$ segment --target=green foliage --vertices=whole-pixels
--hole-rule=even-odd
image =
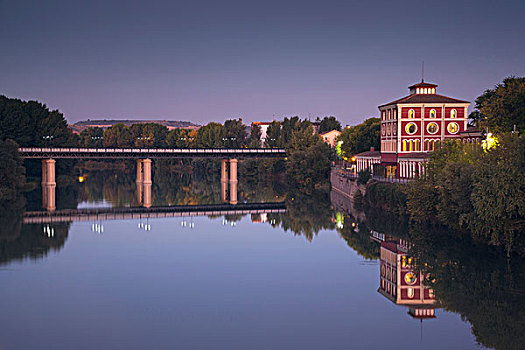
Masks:
[[[313,129],[311,125],[303,129],[301,124],[299,128],[291,132],[291,141],[288,147],[288,159],[286,163],[287,173],[291,181],[300,186],[310,187],[328,182],[330,170],[330,162],[333,157],[333,153],[329,145],[323,142],[319,136],[313,133]]]
[[[230,148],[239,148],[246,145],[247,133],[246,131],[247,127],[242,123],[242,119],[235,119],[231,120],[226,120],[224,124],[226,142],[225,140],[225,147]]]
[[[0,141],[0,201],[10,200],[16,197],[17,191],[21,189],[25,182],[25,170],[22,159],[18,156],[18,145],[13,140]]]
[[[202,148],[222,148],[226,147],[225,139],[226,137],[226,131],[224,126],[218,123],[211,122],[206,125],[202,127],[198,130],[197,143],[197,147]]]
[[[513,131],[513,126],[516,125],[519,131],[525,132],[525,77],[509,77],[504,79],[502,83],[496,85],[494,89],[487,90],[480,96],[476,99],[475,104],[476,110],[469,117],[476,125],[482,129],[488,128],[491,133],[501,133]]]
[[[341,131],[341,123],[333,116],[327,116],[320,120],[320,122],[318,132],[322,133],[334,130]]]
[[[67,123],[62,114],[56,110],[51,111],[44,105],[36,101],[24,101],[17,99],[12,99],[0,94],[0,140],[12,139],[22,147],[29,146],[35,147],[60,146],[72,146],[77,144],[76,138],[68,128]]]
[[[103,142],[103,147],[119,147],[117,148],[133,147],[134,143],[133,137],[128,127],[123,124],[119,123],[109,128],[104,131]]]
[[[405,186],[400,184],[372,181],[366,185],[366,193],[364,197],[364,203],[365,207],[369,207],[399,214],[404,214],[406,211],[407,196],[405,192]]]
[[[95,148],[103,146],[103,141],[104,129],[97,127],[90,127],[83,130],[80,135],[79,142],[79,146],[84,147],[90,147]]]
[[[166,140],[166,148],[192,148],[196,146],[198,133],[196,130],[185,129],[175,128],[177,129],[170,130],[167,135]]]
[[[248,140],[248,144],[251,149],[252,148],[260,148],[261,146],[261,141],[262,131],[260,126],[255,124],[251,127],[249,142]]]
[[[168,128],[163,125],[155,123],[142,123],[138,124],[134,124],[130,127],[131,137],[132,143],[134,147],[147,148],[161,148],[166,147],[166,140],[168,132]]]
[[[425,176],[407,185],[408,202],[407,207],[413,221],[418,222],[435,221],[454,229],[469,232],[475,238],[491,244],[505,246],[508,252],[515,250],[525,252],[525,244],[523,235],[525,224],[525,140],[514,135],[506,134],[500,136],[499,145],[484,153],[480,147],[453,141],[442,143],[432,155],[426,169]]]
[[[344,156],[349,158],[359,153],[367,151],[372,147],[379,151],[380,147],[380,128],[381,122],[379,118],[370,118],[358,125],[345,128],[342,132],[338,139],[339,141],[343,141],[341,148]]]
[[[359,184],[366,185],[366,184],[370,179],[372,175],[369,169],[363,169],[358,172],[358,176],[357,181]]]

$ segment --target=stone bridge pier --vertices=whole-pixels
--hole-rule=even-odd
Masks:
[[[136,180],[137,186],[137,202],[143,206],[147,208],[151,207],[152,203],[151,192],[152,185],[151,168],[152,161],[148,158],[149,159],[137,159],[137,176]]]
[[[222,159],[221,164],[221,198],[223,202],[228,202],[228,183],[229,185],[229,203],[234,205],[238,203],[237,196],[237,186],[238,182],[237,177],[237,169],[238,159]],[[227,163],[229,163],[229,181],[228,178],[228,174]]]
[[[54,211],[56,209],[55,202],[55,191],[56,187],[55,172],[55,165],[56,161],[53,159],[43,159],[42,162],[42,183],[41,181],[42,189],[42,207],[50,211]]]

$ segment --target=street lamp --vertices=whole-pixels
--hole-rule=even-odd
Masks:
[[[49,147],[51,147],[51,140],[55,137],[51,135],[45,135],[47,136],[43,136],[44,141],[45,140],[48,140]]]

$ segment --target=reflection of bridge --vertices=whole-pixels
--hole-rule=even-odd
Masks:
[[[177,217],[238,215],[272,213],[282,213],[286,212],[286,206],[284,202],[275,202],[271,203],[241,203],[236,205],[226,204],[200,205],[170,206],[155,207],[145,208],[141,207],[121,208],[106,208],[84,209],[61,210],[55,211],[35,211],[25,212],[23,219],[24,224],[48,223],[63,222],[86,221],[101,221],[114,220],[137,219],[147,219]]]
[[[151,207],[151,192],[152,178],[151,174],[152,162],[151,158],[221,158],[221,197],[226,201],[228,178],[229,172],[230,204],[237,204],[237,163],[239,158],[254,158],[263,157],[282,158],[286,157],[286,151],[282,149],[272,149],[268,148],[254,149],[245,148],[237,149],[183,149],[129,148],[19,148],[19,153],[22,158],[31,159],[42,159],[42,180],[43,206],[51,211],[55,209],[55,158],[92,159],[137,159],[137,184],[139,203],[146,207]],[[227,164],[228,160],[230,164],[228,173]]]

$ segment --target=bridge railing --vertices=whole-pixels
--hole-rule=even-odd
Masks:
[[[280,153],[287,152],[283,149],[271,148],[241,148],[235,149],[225,148],[215,149],[193,148],[115,148],[71,148],[65,147],[65,148],[25,147],[23,148],[19,148],[19,152],[24,153],[105,153],[198,153],[258,153]]]

